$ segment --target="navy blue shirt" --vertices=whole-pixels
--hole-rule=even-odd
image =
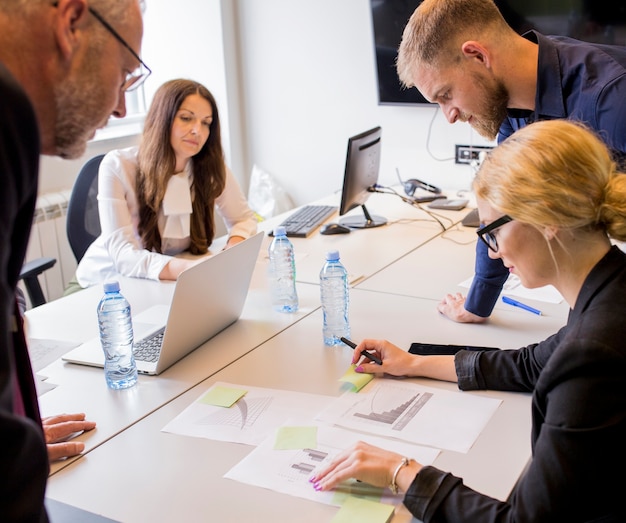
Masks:
[[[556,119],[569,119],[581,121],[596,131],[612,150],[620,163],[626,164],[626,47],[601,45],[558,36],[546,36],[531,30],[523,36],[539,45],[537,80],[537,91],[534,111],[509,109],[507,118],[501,126],[498,138],[498,144],[519,129],[534,121]],[[491,313],[509,273],[500,259],[490,259],[484,242],[478,241],[476,247],[475,275],[465,303],[465,309],[481,317],[488,317]]]

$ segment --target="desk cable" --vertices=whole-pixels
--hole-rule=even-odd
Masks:
[[[447,230],[441,219],[449,221],[451,226],[453,224],[453,220],[445,216],[433,212],[426,208],[418,201],[412,198],[404,196],[391,187],[381,186],[383,185],[375,184],[368,188],[369,192],[394,195],[398,197],[404,202],[423,211],[441,226],[443,233]]]

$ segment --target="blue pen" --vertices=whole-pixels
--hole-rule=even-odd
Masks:
[[[542,315],[541,311],[507,296],[502,296],[502,300],[503,302],[511,305],[525,310],[537,315]]]

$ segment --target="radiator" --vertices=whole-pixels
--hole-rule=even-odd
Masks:
[[[66,232],[66,220],[68,203],[71,190],[66,190],[39,196],[37,201],[35,214],[25,261],[31,260],[42,256],[55,258],[57,261],[54,267],[44,272],[39,278],[46,300],[50,301],[61,297],[67,284],[74,276],[77,264],[68,242]]]

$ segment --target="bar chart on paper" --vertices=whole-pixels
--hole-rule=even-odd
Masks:
[[[320,466],[328,457],[328,452],[307,448],[305,448],[296,452],[288,467],[282,472],[283,477],[293,480],[301,480],[303,475],[307,480],[314,470]]]
[[[330,461],[340,452],[359,441],[364,441],[372,445],[385,448],[392,448],[397,452],[410,456],[424,464],[432,464],[440,452],[436,449],[419,446],[399,441],[392,442],[384,438],[324,425],[316,425],[316,442],[314,446],[297,449],[275,449],[275,438],[268,437],[223,476],[230,479],[318,502],[337,506],[341,505],[347,496],[352,496],[395,505],[402,499],[402,495],[394,496],[389,490],[354,481],[348,481],[331,491],[319,492],[314,489],[309,480],[314,471]]]
[[[467,453],[499,405],[500,400],[475,396],[465,393],[426,388],[411,382],[400,382],[389,379],[376,379],[358,393],[348,392],[338,398],[326,409],[317,416],[317,420],[346,428],[449,450]]]
[[[405,402],[404,398],[400,398],[401,404],[388,410],[384,410],[386,402],[389,398],[384,398],[377,402],[377,396],[382,396],[383,392],[379,389],[374,395],[370,405],[366,412],[361,412],[357,411],[353,413],[355,417],[370,421],[375,424],[383,424],[391,426],[393,430],[402,430],[417,414],[420,410],[432,397],[432,393],[417,393],[411,396]],[[383,405],[381,410],[377,410],[376,403]]]

